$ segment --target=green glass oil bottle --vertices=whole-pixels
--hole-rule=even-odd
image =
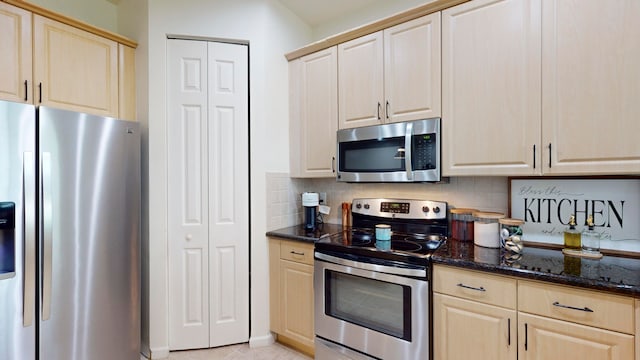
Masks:
[[[576,228],[576,220],[574,215],[572,214],[569,221],[569,228],[564,231],[564,246],[566,249],[577,250],[581,250],[581,234]]]

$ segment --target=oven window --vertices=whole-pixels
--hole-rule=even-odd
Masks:
[[[352,275],[333,271],[325,270],[325,314],[372,330],[406,340],[411,342],[411,287]]]
[[[349,172],[382,172],[405,171],[405,166],[404,137],[395,137],[378,140],[374,140],[347,142],[339,143],[340,171]]]

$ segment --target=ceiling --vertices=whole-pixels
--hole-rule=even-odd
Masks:
[[[279,0],[284,6],[288,8],[305,22],[311,26],[316,26],[320,24],[326,23],[362,9],[368,6],[383,3],[390,0]]]

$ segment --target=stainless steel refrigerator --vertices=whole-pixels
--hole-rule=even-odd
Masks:
[[[4,360],[139,360],[140,340],[140,143],[137,123],[43,107],[0,101],[0,358]]]

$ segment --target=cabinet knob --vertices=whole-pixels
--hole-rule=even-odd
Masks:
[[[187,234],[185,237],[186,240],[188,241],[192,240],[193,237],[192,234]]]

